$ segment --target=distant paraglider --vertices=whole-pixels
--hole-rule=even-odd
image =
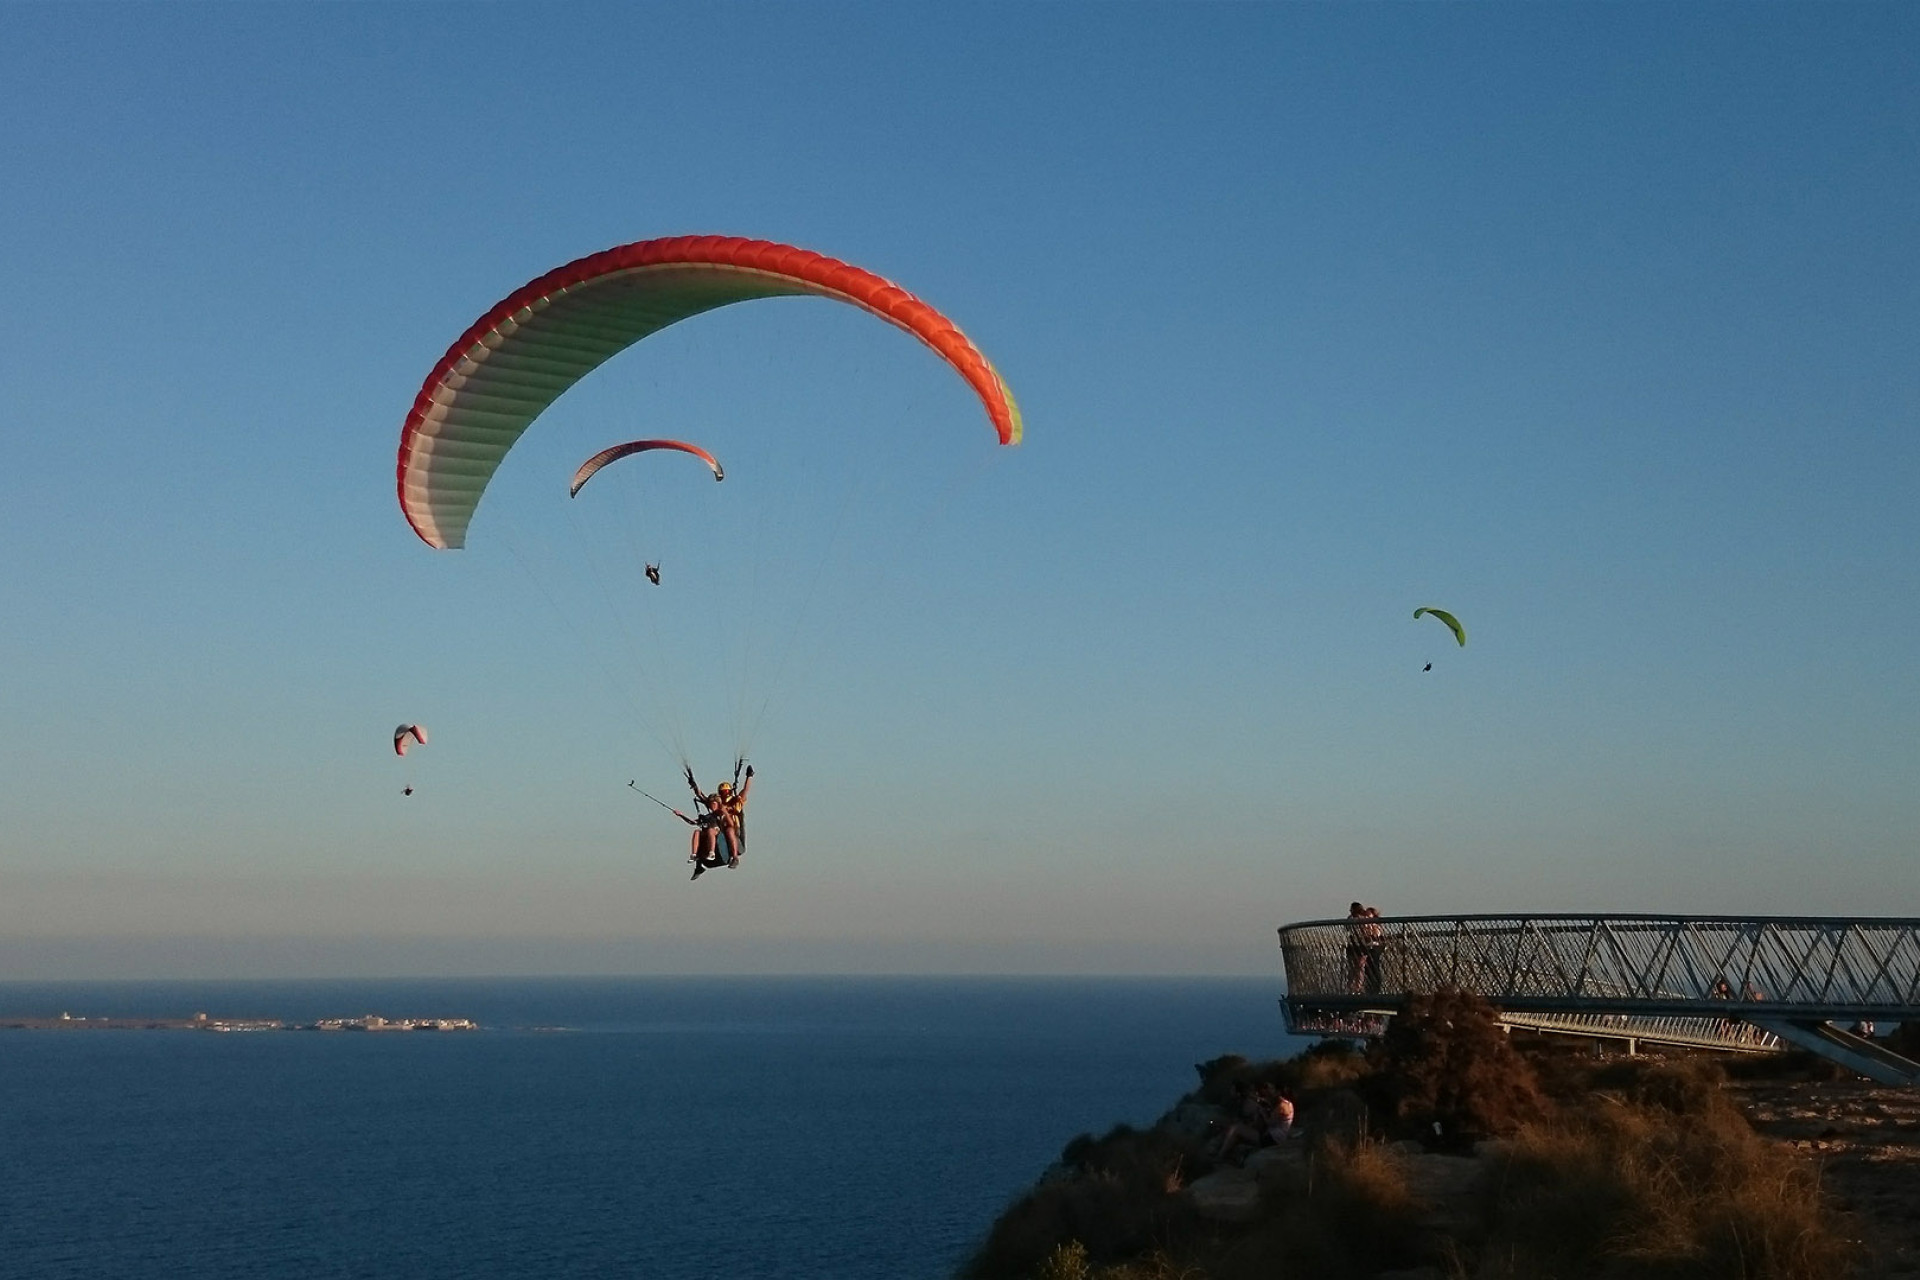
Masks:
[[[403,723],[396,727],[393,737],[393,745],[396,756],[405,757],[412,746],[426,746],[429,739],[425,728],[417,724]],[[414,790],[410,777],[403,789],[403,796],[411,796]]]
[[[716,481],[725,481],[724,469],[717,459],[705,449],[686,442],[663,439],[646,439],[633,441],[608,448],[587,459],[578,469],[570,482],[569,497],[575,497],[593,475],[612,462],[638,453],[659,450],[671,450],[685,453],[704,461],[712,471]]]
[[[1416,621],[1423,616],[1430,615],[1437,619],[1449,628],[1460,647],[1466,645],[1466,634],[1463,626],[1452,614],[1444,610],[1428,606],[1417,608],[1412,615]]]
[[[657,450],[667,450],[683,452],[704,461],[713,473],[716,482],[725,481],[724,468],[710,452],[692,443],[663,439],[645,439],[613,446],[594,455],[581,464],[570,482],[569,497],[576,497],[591,477],[610,463],[639,453]],[[648,560],[644,567],[644,576],[655,586],[661,585],[660,564]]]

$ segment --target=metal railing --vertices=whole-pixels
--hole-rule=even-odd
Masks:
[[[1920,919],[1876,918],[1595,915],[1506,915],[1502,916],[1434,916],[1312,921],[1279,929],[1287,979],[1289,1020],[1298,1026],[1393,1012],[1410,996],[1450,986],[1479,994],[1503,1012],[1554,1015],[1623,1014],[1640,1018],[1686,1018],[1714,1025],[1784,1019],[1799,1021],[1920,1021]]]

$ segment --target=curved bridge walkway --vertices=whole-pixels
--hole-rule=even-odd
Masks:
[[[1487,998],[1508,1025],[1559,1033],[1722,1050],[1771,1053],[1792,1044],[1819,1053],[1884,1084],[1920,1085],[1920,1066],[1845,1028],[1861,1022],[1920,1022],[1920,919],[1803,917],[1499,915],[1323,920],[1286,925],[1279,932],[1287,978],[1286,1021],[1295,1034],[1375,1035],[1410,996],[1453,986]]]

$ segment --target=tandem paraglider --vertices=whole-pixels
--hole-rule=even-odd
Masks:
[[[711,794],[703,792],[690,767],[683,772],[694,797],[694,813],[689,815],[639,788],[636,780],[630,780],[629,787],[645,798],[662,807],[694,829],[688,861],[694,868],[691,879],[697,880],[707,871],[722,866],[733,868],[740,866],[745,850],[745,808],[755,770],[743,760],[736,760],[734,782],[722,781]]]

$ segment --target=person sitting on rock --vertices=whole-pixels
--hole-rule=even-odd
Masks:
[[[1289,1091],[1275,1091],[1271,1084],[1263,1084],[1249,1091],[1244,1084],[1236,1082],[1234,1089],[1240,1100],[1239,1121],[1230,1124],[1221,1136],[1215,1157],[1223,1163],[1243,1144],[1250,1150],[1284,1141],[1293,1120],[1293,1103]]]

